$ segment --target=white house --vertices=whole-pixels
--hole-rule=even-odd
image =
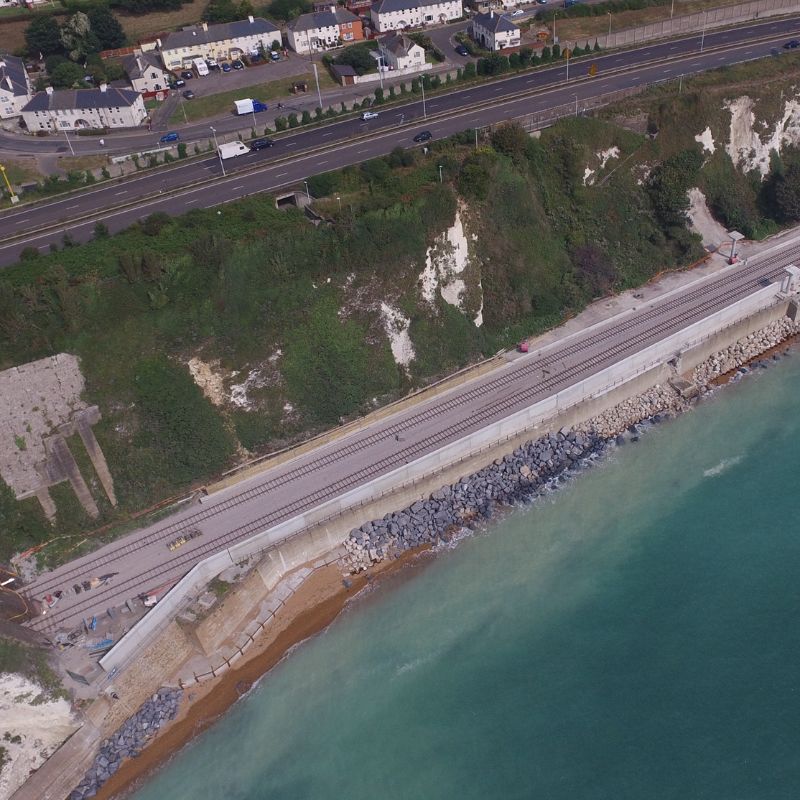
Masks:
[[[72,130],[95,128],[125,128],[136,127],[144,121],[147,115],[142,95],[132,90],[115,88],[102,83],[99,89],[54,90],[50,86],[46,91],[35,94],[22,110],[22,115],[29,132]]]
[[[292,50],[301,54],[313,53],[343,44],[350,44],[364,39],[363,24],[359,17],[344,7],[333,5],[329,9],[301,15],[287,24],[287,41]]]
[[[0,55],[0,118],[5,119],[19,116],[33,94],[29,78],[24,66],[22,59],[8,55]]]
[[[200,58],[214,61],[236,59],[245,54],[257,54],[263,50],[271,50],[274,42],[280,44],[282,39],[280,31],[275,25],[264,19],[250,16],[246,19],[229,23],[195,25],[167,35],[159,44],[163,64],[169,71],[189,67],[195,58]]]
[[[493,10],[488,13],[478,14],[472,19],[471,37],[483,48],[491,51],[498,51],[519,46],[521,41],[521,31],[506,15],[496,14]]]
[[[122,63],[134,90],[146,95],[163,91],[168,88],[169,76],[156,53],[137,51],[133,54],[126,56]]]
[[[424,49],[408,37],[398,33],[393,33],[379,39],[379,51],[383,65],[391,70],[414,69],[422,69],[426,63]]]
[[[464,13],[462,0],[377,0],[370,10],[372,25],[377,32],[381,33],[413,27],[441,24],[464,17]]]

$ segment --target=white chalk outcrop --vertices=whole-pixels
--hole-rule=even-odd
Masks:
[[[736,166],[747,172],[758,169],[763,179],[768,174],[770,165],[770,154],[773,150],[780,153],[786,146],[800,146],[800,102],[795,97],[785,100],[782,114],[772,129],[764,122],[758,123],[754,110],[755,101],[746,95],[726,103],[725,107],[730,111],[731,117],[729,135],[726,151]],[[764,128],[764,139],[757,128]]]
[[[419,277],[420,292],[424,301],[434,306],[437,289],[444,301],[466,313],[467,284],[463,275],[471,264],[470,239],[465,229],[463,218],[466,210],[461,204],[457,210],[453,225],[442,234],[427,251],[425,267]],[[477,327],[483,323],[482,312],[483,302],[481,285],[479,279],[476,288],[480,294],[479,301],[479,310],[473,317],[473,322]]]
[[[0,745],[5,751],[5,760],[0,775],[0,800],[6,800],[21,786],[31,772],[38,768],[79,726],[68,701],[64,699],[51,700],[47,698],[40,686],[21,675],[10,673],[0,673]]]
[[[385,302],[381,302],[380,310],[383,326],[390,343],[391,350],[396,363],[407,370],[411,362],[415,357],[415,353],[409,332],[410,324],[410,319],[404,315],[401,311]]]

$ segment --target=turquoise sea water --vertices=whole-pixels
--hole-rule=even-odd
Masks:
[[[420,568],[408,570],[354,604],[323,634],[300,647],[208,732],[192,743],[135,795],[135,800],[216,800],[424,798],[672,799],[767,800],[800,797],[800,420],[800,353],[723,391],[694,411],[659,427],[533,507],[517,511]]]

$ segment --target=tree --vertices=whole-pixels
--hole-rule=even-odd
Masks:
[[[773,192],[774,204],[780,222],[794,222],[800,219],[800,163],[794,161],[786,167],[782,174],[777,175],[774,181]]]
[[[689,208],[688,190],[692,185],[703,162],[703,157],[699,148],[690,148],[673,155],[652,171],[648,183],[648,190],[655,213],[666,226],[684,227],[686,223],[686,215]]]
[[[358,44],[346,48],[334,59],[333,63],[339,65],[347,65],[352,67],[360,77],[376,68],[376,62],[371,53],[372,51],[364,44]]]
[[[84,60],[88,54],[96,52],[101,49],[100,43],[97,37],[91,30],[91,25],[88,15],[82,12],[75,12],[61,28],[61,41],[63,47],[73,61]]]
[[[513,122],[502,124],[491,133],[491,142],[494,149],[502,154],[513,157],[524,155],[530,139],[520,124]]]
[[[463,69],[463,80],[470,80],[475,78],[477,73],[476,67],[474,62],[468,62]]]
[[[106,4],[91,6],[87,13],[92,31],[97,38],[102,49],[114,49],[123,47],[126,41],[125,35],[121,25],[117,18]]]
[[[254,8],[249,0],[240,0],[240,3],[235,0],[211,0],[203,13],[202,18],[204,21],[212,23],[220,23],[233,22],[239,20],[244,19],[253,14]]]
[[[83,79],[84,71],[81,66],[70,61],[63,61],[51,72],[50,79],[53,87],[61,89],[78,88],[84,86]]]
[[[312,10],[312,3],[308,0],[273,0],[266,12],[268,16],[274,19],[286,22],[293,20],[299,16]]]
[[[38,58],[40,53],[45,56],[64,52],[61,40],[61,30],[57,21],[52,16],[36,16],[26,29],[24,35],[28,51],[31,57]]]

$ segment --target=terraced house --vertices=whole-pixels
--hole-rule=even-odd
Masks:
[[[30,81],[21,58],[13,56],[0,54],[0,118],[7,119],[20,116],[23,108],[31,98],[32,92]]]
[[[147,116],[142,95],[130,89],[119,89],[101,84],[99,89],[53,90],[51,86],[44,92],[38,92],[22,110],[22,117],[30,132],[45,131],[64,131],[95,128],[124,128],[135,127],[142,123]]]
[[[300,54],[314,53],[334,47],[353,43],[364,39],[363,23],[359,17],[344,7],[332,5],[326,10],[304,14],[287,24],[287,40],[291,49]]]
[[[381,33],[429,25],[441,24],[461,18],[464,14],[462,0],[378,0],[371,8],[370,13],[372,24],[376,31]]]
[[[262,51],[272,49],[274,42],[281,42],[281,31],[272,23],[265,19],[249,16],[246,20],[217,24],[204,23],[187,27],[177,32],[168,34],[165,38],[159,41],[159,48],[164,66],[169,70],[177,70],[190,66],[193,59],[198,58],[215,61],[235,60],[246,54],[255,55]]]

